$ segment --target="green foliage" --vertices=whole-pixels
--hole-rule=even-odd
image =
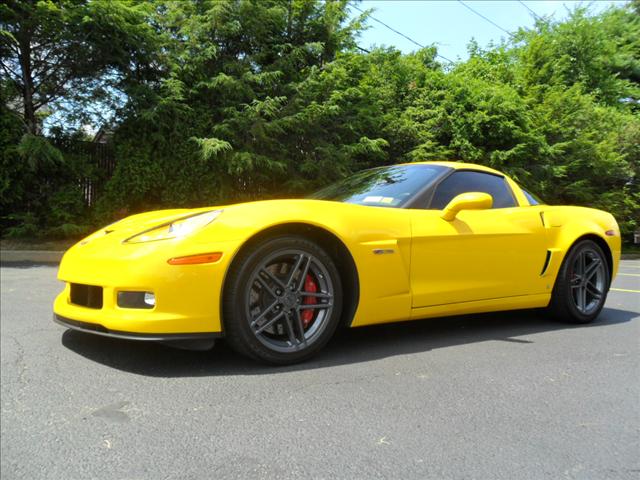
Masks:
[[[92,214],[96,223],[104,223],[128,213],[161,207],[221,204],[242,200],[303,194],[356,170],[392,163],[443,159],[476,162],[503,170],[550,203],[587,205],[611,211],[619,220],[626,242],[640,223],[640,23],[638,0],[595,16],[580,7],[564,22],[541,18],[533,29],[519,31],[513,40],[484,49],[471,42],[469,60],[448,66],[439,65],[433,46],[408,54],[384,48],[363,54],[354,43],[367,14],[349,21],[348,0],[206,0],[188,3],[164,0],[153,2],[73,2],[65,15],[86,11],[73,27],[56,4],[40,1],[53,27],[92,33],[92,52],[107,51],[99,68],[86,74],[94,86],[106,81],[127,96],[113,138],[118,166]],[[81,160],[65,153],[61,159],[41,137],[29,136],[7,116],[0,122],[3,170],[0,174],[0,198],[12,216],[11,225],[29,230],[42,225],[59,235],[80,231],[88,216],[70,179],[96,174]],[[28,196],[29,184],[45,189],[46,206]],[[51,175],[66,179],[66,190],[46,185]],[[15,85],[0,81],[0,91],[10,98]],[[91,89],[90,99],[100,97],[101,89]],[[76,45],[71,41],[69,58],[74,59]]]
[[[65,153],[45,138],[22,132],[19,121],[12,112],[0,109],[0,199],[0,226],[4,237],[29,237],[33,238],[74,236],[88,227],[76,225],[86,221],[87,211],[82,193],[78,186],[78,180],[94,175],[85,156],[69,153]]]
[[[105,1],[73,0],[50,0],[34,1],[10,0],[0,5],[0,60],[3,76],[12,88],[10,106],[23,120],[27,134],[40,133],[42,119],[48,115],[47,107],[55,107],[57,116],[69,121],[82,122],[90,118],[100,117],[100,110],[91,107],[100,104],[103,110],[118,104],[119,92],[126,92],[132,85],[153,77],[156,72],[151,66],[158,53],[157,35],[148,19],[154,7],[151,2],[139,2],[131,0]]]
[[[34,135],[26,132],[22,137],[20,142],[17,146],[16,151],[30,170],[34,171],[38,168],[39,164],[59,164],[64,162],[62,153],[43,137]]]
[[[224,152],[228,152],[232,150],[232,147],[230,143],[220,139],[216,138],[200,138],[192,137],[192,140],[196,142],[200,146],[201,150],[201,156],[203,161],[208,161],[214,158],[214,159]]]

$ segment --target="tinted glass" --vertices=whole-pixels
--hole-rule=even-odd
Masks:
[[[400,165],[384,167],[363,171],[346,178],[319,191],[309,197],[315,199],[328,200],[365,205],[392,207],[401,207],[446,171],[447,167],[432,165],[416,164],[414,165]]]
[[[544,203],[540,198],[533,194],[523,189],[521,190],[529,202],[530,205],[537,205],[544,204]]]
[[[485,173],[470,171],[456,171],[440,183],[437,188],[432,199],[431,205],[430,209],[444,209],[453,198],[462,193],[471,192],[480,192],[487,193],[493,197],[493,204],[492,208],[503,208],[515,206],[514,198],[503,177],[498,176]]]

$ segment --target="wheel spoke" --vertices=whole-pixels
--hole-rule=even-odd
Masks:
[[[322,304],[309,304],[307,305],[303,304],[296,307],[300,310],[311,309],[325,309],[333,306],[333,304],[331,303],[326,303]]]
[[[600,259],[594,259],[586,270],[584,274],[584,277],[587,281],[591,279],[595,274],[599,272],[601,263]]]
[[[329,300],[333,298],[332,294],[321,292],[312,292],[300,291],[299,293],[301,296],[310,297]]]
[[[281,312],[275,316],[255,331],[256,335],[260,334],[267,328],[268,328],[274,324],[280,319],[284,316],[284,312]]]
[[[291,287],[293,285],[293,281],[296,273],[301,266],[304,261],[307,257],[303,254],[299,254],[295,264],[292,268],[290,272],[289,278],[287,280],[286,285],[287,287]]]
[[[581,251],[576,259],[574,265],[574,279],[581,280],[582,277],[584,273],[585,254]]]
[[[299,345],[299,342],[295,335],[292,324],[291,318],[289,314],[285,314],[285,325],[289,339],[292,345],[296,346]]]
[[[276,300],[268,306],[265,310],[261,312],[259,316],[252,320],[250,325],[252,329],[277,305],[278,301]]]
[[[266,275],[270,280],[280,287],[284,289],[285,288],[285,284],[268,270],[269,269],[265,267],[260,270],[258,274],[258,278],[262,274]]]
[[[273,290],[266,282],[262,277],[258,275],[256,278],[257,282],[274,298],[277,298],[277,296]]]
[[[587,283],[586,286],[586,290],[597,300],[601,299],[602,294],[601,290],[599,290],[596,286],[591,283]]]
[[[580,253],[576,259],[574,263],[573,270],[571,274],[570,283],[572,288],[576,288],[580,287],[582,281],[583,271],[584,273],[583,264],[584,254]]]
[[[296,290],[298,292],[302,292],[305,290],[303,290],[305,285],[306,277],[310,267],[312,259],[311,256],[308,256],[303,269],[302,274],[300,277],[298,286]]]
[[[583,285],[578,291],[578,302],[577,306],[580,311],[584,312],[586,305],[586,289]]]
[[[299,337],[294,330],[293,320],[291,315],[285,315],[285,323],[290,343],[297,349],[299,349],[306,346],[306,340],[304,336],[304,329],[300,329],[301,325],[302,326],[299,314],[296,310],[295,313],[297,318],[296,321],[299,332]]]
[[[306,340],[304,327],[301,316],[300,317],[300,312],[297,308],[294,313],[295,313],[296,323],[298,330],[300,334],[301,344],[306,347]]]

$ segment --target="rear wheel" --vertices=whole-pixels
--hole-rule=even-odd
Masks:
[[[291,364],[305,360],[316,354],[332,336],[339,322],[342,308],[342,288],[339,274],[331,257],[317,244],[305,238],[296,236],[283,236],[266,240],[241,253],[229,272],[224,295],[223,312],[226,338],[230,345],[239,352],[258,360],[275,364]]]
[[[562,265],[555,284],[549,309],[554,316],[561,320],[573,323],[587,323],[593,321],[603,308],[609,288],[610,274],[605,255],[601,247],[591,240],[583,240],[573,246],[567,255]]]

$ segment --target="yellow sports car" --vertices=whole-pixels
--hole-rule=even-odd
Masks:
[[[340,325],[351,327],[458,314],[545,307],[558,319],[580,323],[590,322],[600,313],[619,263],[621,243],[618,225],[610,213],[582,207],[545,205],[502,173],[479,165],[450,162],[429,162],[388,166],[362,171],[303,199],[261,201],[218,207],[155,211],[129,217],[89,235],[66,252],[60,266],[59,277],[67,286],[54,302],[54,320],[69,328],[112,337],[170,342],[211,340],[223,336],[237,351],[266,363],[287,364],[302,361],[319,352]]]

